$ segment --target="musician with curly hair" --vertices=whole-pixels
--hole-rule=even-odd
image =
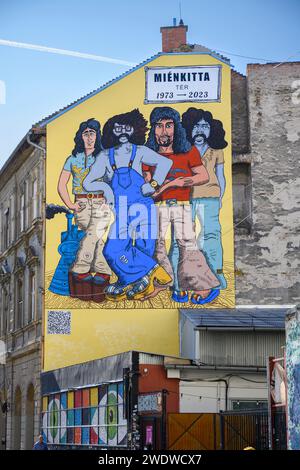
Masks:
[[[225,138],[225,133],[222,122],[213,118],[210,112],[190,107],[182,116],[182,124],[186,131],[187,137],[191,145],[195,145],[200,153],[203,163],[207,170],[210,179],[204,184],[198,186],[194,186],[191,195],[191,201],[193,212],[193,220],[199,219],[201,227],[201,231],[197,240],[199,249],[201,249],[206,257],[208,263],[220,282],[220,289],[226,289],[227,283],[223,271],[223,254],[221,228],[219,214],[226,185],[224,171],[224,154],[223,150],[227,145]]]
[[[105,198],[114,206],[115,220],[110,229],[109,235],[104,250],[104,255],[109,265],[118,278],[117,282],[107,287],[105,291],[107,299],[117,301],[125,299],[132,300],[141,300],[154,292],[154,280],[161,285],[167,285],[171,280],[170,276],[157,262],[154,257],[157,234],[157,221],[156,210],[152,196],[156,188],[163,183],[171,165],[170,161],[144,145],[147,128],[147,122],[137,108],[129,112],[111,117],[104,126],[102,143],[105,149],[98,156],[83,184],[86,191],[104,191]],[[154,166],[153,177],[151,181],[145,182],[142,169],[143,164]],[[110,183],[111,193],[106,192],[106,182]]]

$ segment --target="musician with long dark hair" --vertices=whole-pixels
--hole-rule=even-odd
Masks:
[[[85,236],[82,241],[74,263],[69,274],[69,281],[71,296],[86,300],[101,302],[105,300],[103,290],[109,282],[111,271],[103,254],[103,237],[110,223],[111,213],[103,196],[103,191],[97,191],[89,192],[85,190],[82,184],[91,167],[102,148],[100,122],[91,117],[80,124],[74,139],[75,146],[70,156],[66,160],[58,181],[58,192],[61,198],[68,208],[74,212],[76,223],[80,229],[86,232]],[[72,176],[72,191],[75,198],[72,202],[68,189],[68,182]]]
[[[209,177],[209,181],[199,186],[194,186],[191,196],[191,200],[193,216],[195,222],[197,217],[200,221],[201,231],[197,240],[199,248],[203,251],[209,265],[217,277],[220,283],[219,289],[226,289],[227,283],[223,271],[223,255],[221,226],[219,218],[219,214],[226,185],[224,171],[224,154],[223,150],[227,145],[225,138],[225,133],[222,122],[213,118],[212,114],[208,111],[191,107],[182,116],[182,124],[185,129],[189,142],[197,148],[201,156],[203,163],[207,170]]]

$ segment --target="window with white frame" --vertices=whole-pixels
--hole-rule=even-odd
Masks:
[[[3,286],[2,289],[2,299],[3,315],[2,315],[0,320],[1,320],[0,324],[1,328],[0,332],[0,336],[4,336],[7,332],[7,326],[9,311],[9,295],[7,286]]]
[[[4,303],[3,322],[3,333],[6,334],[8,329],[9,319],[10,302],[10,298],[9,289],[7,286],[4,290]]]
[[[8,206],[4,212],[4,249],[8,248],[8,247],[10,244],[10,211]]]
[[[32,218],[33,220],[37,218],[38,216],[38,192],[37,179],[34,179],[32,183]]]
[[[23,316],[24,302],[23,281],[23,280],[20,274],[17,280],[17,293],[16,318],[16,329],[21,328],[23,324]]]
[[[30,294],[28,322],[29,323],[35,320],[36,310],[36,277],[35,272],[31,272],[30,275]]]
[[[25,193],[23,192],[20,197],[20,209],[19,214],[20,232],[23,232],[25,228]]]
[[[16,216],[16,202],[15,191],[10,197],[10,243],[12,243],[15,239],[16,234],[15,231],[15,222],[17,217]]]

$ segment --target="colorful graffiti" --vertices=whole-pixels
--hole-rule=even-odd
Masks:
[[[127,440],[127,422],[124,416],[124,400],[123,383],[115,383],[102,385],[95,387],[69,391],[43,397],[43,408],[42,419],[44,440],[49,444],[56,445],[109,446],[109,447],[126,446]]]
[[[300,450],[300,313],[298,309],[294,314],[288,316],[286,324],[286,366],[288,390],[288,445],[290,450]]]

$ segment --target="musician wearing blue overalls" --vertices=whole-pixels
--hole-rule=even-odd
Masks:
[[[119,301],[126,298],[130,300],[142,300],[154,291],[154,281],[166,287],[172,283],[172,279],[163,267],[159,266],[154,257],[157,234],[157,216],[155,204],[151,196],[164,181],[171,166],[170,160],[144,146],[147,127],[147,122],[136,108],[130,112],[116,116],[108,120],[103,129],[102,145],[106,150],[101,152],[96,159],[83,183],[84,187],[87,191],[104,191],[105,199],[114,207],[115,221],[111,227],[103,253],[109,265],[118,278],[117,282],[106,288],[106,299]],[[144,182],[142,164],[156,167],[150,182]],[[109,182],[112,190],[110,194],[104,189],[105,182]]]

